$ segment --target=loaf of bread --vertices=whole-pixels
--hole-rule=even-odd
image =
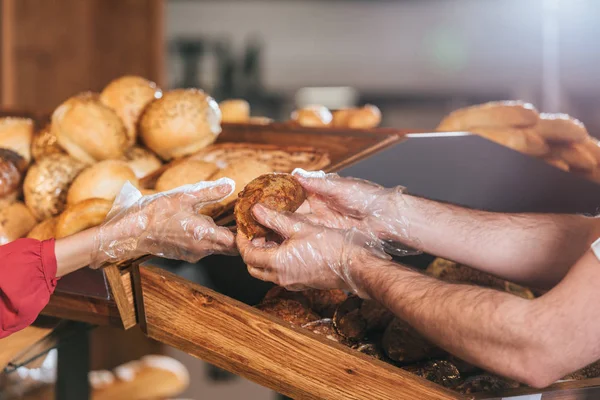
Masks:
[[[308,127],[325,127],[330,125],[333,118],[331,113],[325,106],[319,105],[314,105],[299,109],[294,111],[291,116],[291,120],[301,126]]]
[[[127,135],[127,146],[131,146],[136,143],[137,135],[137,129],[140,116],[147,105],[154,100],[162,97],[162,91],[157,87],[155,83],[138,76],[124,76],[111,81],[100,94],[99,98],[101,102],[113,110],[122,120],[126,129]]]
[[[335,127],[341,127],[355,129],[368,129],[377,127],[381,122],[382,115],[380,109],[373,105],[366,105],[360,108],[344,109],[333,112],[332,123],[331,125]]]
[[[82,171],[74,180],[69,189],[67,197],[67,205],[73,205],[86,199],[95,198],[99,198],[108,200],[112,202],[128,180],[134,187],[139,187],[139,182],[135,174],[125,161],[115,160],[105,160],[89,167]]]
[[[538,122],[539,118],[538,112],[532,104],[519,101],[497,101],[473,106],[460,109],[453,112],[443,119],[436,129],[439,131],[467,131],[477,128],[526,128],[535,126]]]
[[[95,198],[89,198],[68,207],[58,218],[56,223],[55,232],[57,239],[69,236],[82,231],[99,225],[104,221],[112,206],[112,202],[105,199]]]
[[[6,207],[0,209],[0,245],[4,245],[24,236],[36,225],[36,219],[26,206],[20,202],[16,202]]]
[[[245,123],[249,121],[250,117],[250,107],[249,103],[245,100],[241,99],[229,99],[223,101],[219,103],[219,107],[221,111],[222,115],[222,123]]]
[[[577,143],[585,141],[589,136],[587,130],[582,122],[566,114],[542,113],[537,126],[537,130],[543,138],[550,142]]]
[[[28,233],[27,237],[29,238],[36,239],[41,241],[50,239],[56,237],[56,228],[58,220],[58,217],[54,217],[45,220],[39,223]]]
[[[221,131],[221,113],[215,100],[199,89],[177,89],[163,94],[162,98],[152,102],[147,106],[140,119],[140,132],[143,142],[153,151],[165,160],[182,157],[196,152],[214,142]]]
[[[160,192],[170,190],[184,185],[198,183],[198,182],[210,180],[211,176],[215,174],[219,169],[216,164],[192,159],[174,165],[166,170],[158,179],[154,189]]]
[[[550,148],[546,142],[538,135],[534,128],[474,128],[470,131],[490,140],[522,153],[540,157],[549,154]]]
[[[20,155],[29,163],[31,159],[31,146],[34,130],[34,122],[30,119],[26,118],[4,117],[0,119],[0,148],[4,148],[12,150]]]

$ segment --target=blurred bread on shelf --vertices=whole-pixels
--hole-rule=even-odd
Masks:
[[[368,104],[360,108],[354,108],[338,110],[332,113],[332,126],[335,127],[357,129],[367,129],[374,128],[380,125],[382,117],[381,112],[378,107]]]
[[[511,127],[522,128],[533,127],[538,123],[539,117],[538,111],[532,104],[521,101],[497,101],[478,105],[462,108],[452,112],[440,122],[437,128],[438,131],[466,131],[476,128],[500,128]]]
[[[312,105],[304,108],[299,109],[292,112],[291,116],[291,120],[301,126],[306,127],[325,127],[330,125],[333,119],[332,114],[325,106],[319,105]]]
[[[549,142],[568,143],[576,142],[577,143],[585,141],[589,136],[588,132],[583,123],[580,121],[566,114],[560,113],[541,113],[537,128],[540,135]]]
[[[551,156],[562,160],[568,164],[571,170],[591,171],[595,169],[598,164],[598,162],[594,156],[581,144],[577,143],[572,143],[570,144],[552,145]]]
[[[258,125],[268,125],[274,122],[274,120],[270,118],[262,116],[254,116],[249,118],[248,122],[249,124]]]
[[[250,107],[249,103],[245,100],[241,99],[229,99],[223,101],[219,103],[219,107],[221,111],[223,123],[247,123],[250,119]]]
[[[31,146],[34,130],[34,121],[28,118],[10,117],[2,117],[0,120],[0,148],[10,149],[19,154],[29,163],[31,160]]]
[[[105,160],[84,169],[73,181],[69,189],[67,197],[67,204],[71,205],[76,204],[86,199],[95,198],[99,198],[108,200],[112,202],[128,180],[134,187],[139,187],[139,183],[138,179],[133,171],[125,161],[115,160]]]

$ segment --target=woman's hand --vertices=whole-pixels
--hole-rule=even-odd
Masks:
[[[273,282],[292,290],[300,290],[306,288],[328,289],[333,288],[349,289],[362,296],[367,296],[355,282],[355,269],[373,257],[388,258],[379,241],[354,229],[348,230],[333,229],[313,224],[303,216],[298,214],[276,212],[258,204],[253,210],[254,218],[261,224],[275,231],[284,238],[283,244],[267,243],[262,238],[251,241],[240,233],[237,237],[238,247],[251,275],[259,279]]]
[[[206,256],[213,254],[236,254],[234,235],[226,228],[216,226],[211,218],[195,212],[207,204],[218,201],[228,196],[233,192],[235,184],[232,180],[225,178],[214,182],[202,182],[147,196],[141,196],[140,192],[130,184],[126,184],[121,191],[105,221],[97,230],[91,267],[96,268],[107,262],[115,262],[150,254],[166,258],[195,262]]]

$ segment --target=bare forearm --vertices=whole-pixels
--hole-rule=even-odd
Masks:
[[[594,218],[575,215],[541,214],[507,214],[476,211],[405,195],[411,235],[419,240],[424,251],[468,265],[515,282],[542,288],[550,288],[560,281],[580,256],[586,251],[594,237],[594,230],[598,231],[598,221]]]
[[[72,236],[56,240],[55,245],[55,254],[57,261],[57,276],[60,277],[89,265],[90,264],[94,243],[94,237],[98,228],[93,228],[78,233]]]

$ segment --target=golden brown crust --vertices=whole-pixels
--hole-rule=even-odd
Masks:
[[[86,229],[100,225],[106,217],[112,206],[112,202],[104,199],[94,198],[89,198],[67,208],[58,218],[56,226],[56,237],[57,239],[69,236]]]
[[[600,141],[598,141],[598,139],[591,137],[587,137],[581,144],[596,160],[599,165],[600,165]]]
[[[550,152],[550,148],[546,142],[536,133],[535,129],[501,128],[472,128],[472,132],[477,134],[487,139],[522,153],[535,156],[542,156],[546,155]]]
[[[281,319],[295,326],[300,327],[309,323],[319,320],[319,316],[313,312],[307,307],[296,301],[285,299],[276,299],[278,298],[265,301],[258,305],[256,308],[266,313]]]
[[[27,167],[27,161],[19,154],[12,150],[0,148],[0,198],[8,195],[12,193],[19,193],[20,185],[23,179],[23,176]]]
[[[42,241],[50,239],[56,237],[56,228],[58,220],[58,217],[54,217],[43,221],[39,223],[28,233],[27,238],[30,238]]]
[[[123,159],[133,171],[138,179],[140,179],[152,173],[157,170],[162,166],[162,162],[158,157],[148,150],[139,146],[133,146],[126,151]]]
[[[25,236],[35,225],[36,221],[33,215],[23,203],[19,202],[15,202],[7,207],[0,209],[0,245],[3,245]]]
[[[387,356],[391,359],[401,364],[410,364],[444,356],[444,351],[430,342],[405,322],[396,317],[389,325],[385,331],[382,340],[382,345]]]
[[[587,130],[582,122],[565,114],[541,113],[537,128],[540,135],[549,142],[560,142],[564,143],[583,142],[589,137]]]
[[[532,104],[519,101],[497,101],[473,106],[460,109],[453,112],[443,119],[436,129],[439,131],[468,131],[477,128],[507,128],[509,127],[522,128],[532,127],[536,125],[539,119],[539,114]]]
[[[306,194],[303,188],[293,176],[288,174],[267,174],[259,177],[250,182],[239,194],[234,213],[239,233],[243,234],[251,239],[255,237],[265,237],[270,230],[260,225],[254,218],[252,214],[252,207],[259,203],[267,207],[280,212],[295,212],[306,199]]]
[[[294,111],[291,116],[291,120],[300,125],[306,127],[325,127],[330,125],[332,121],[332,115],[330,111],[325,107],[321,105],[314,105],[299,109]]]
[[[213,99],[201,90],[193,89],[177,89],[163,94],[162,98],[152,102],[147,106],[140,119],[140,130],[141,138],[148,147],[162,158],[166,160],[182,157],[193,153],[213,143],[220,132],[221,114],[217,104]]]
[[[67,204],[72,205],[90,198],[99,198],[108,200],[112,202],[128,180],[134,187],[139,187],[139,181],[131,169],[126,162],[117,160],[105,160],[85,169],[76,177],[68,191],[67,200]]]
[[[241,99],[229,99],[223,101],[219,103],[219,107],[221,111],[223,123],[245,123],[249,121],[250,117],[250,107],[249,103],[245,100]]]
[[[551,157],[560,159],[566,162],[569,166],[571,170],[575,169],[583,171],[590,172],[594,170],[598,164],[596,159],[582,144],[576,143],[572,143],[570,144],[557,144],[552,146],[550,153]]]
[[[51,130],[56,137],[59,144],[71,156],[83,162],[88,164],[107,159],[120,159],[123,155],[128,146],[128,141],[126,129],[122,121],[114,111],[99,101],[98,96],[92,93],[83,93],[69,99],[60,105],[52,114]]]
[[[111,81],[100,94],[99,98],[101,102],[110,108],[120,117],[124,124],[127,134],[127,145],[130,146],[136,142],[138,121],[143,111],[148,104],[157,98],[162,97],[162,91],[157,87],[155,83],[138,76],[124,76]]]
[[[378,107],[369,104],[353,111],[349,116],[347,120],[347,126],[352,129],[368,129],[377,127],[381,122],[382,117],[381,112]]]
[[[219,169],[216,164],[197,160],[186,160],[167,169],[158,179],[154,188],[158,191],[166,191],[185,185],[209,180]]]
[[[34,130],[34,121],[28,118],[9,117],[0,118],[0,148],[4,148],[12,150],[20,155],[29,163],[31,160],[31,146]]]
[[[25,202],[35,216],[39,220],[44,220],[57,215],[63,211],[65,207],[68,189],[75,178],[86,165],[72,158],[65,154],[52,154],[45,157],[32,166],[27,173],[24,183],[24,192]]]
[[[295,300],[308,307],[316,313],[325,318],[332,318],[337,307],[346,300],[348,296],[344,291],[336,289],[326,290],[311,289],[300,291],[289,291],[282,287],[278,286],[275,286],[268,291],[263,300],[264,301],[276,298]]]
[[[46,125],[46,126],[33,136],[31,147],[31,153],[34,160],[38,161],[42,158],[48,155],[53,154],[64,154],[65,152],[60,146],[56,137],[54,133],[50,130],[50,125]]]

